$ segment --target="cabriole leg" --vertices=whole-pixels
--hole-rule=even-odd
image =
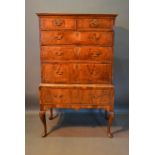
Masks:
[[[47,134],[46,119],[46,112],[44,111],[40,111],[39,114],[39,116],[42,122],[44,127],[44,131],[42,135],[42,137],[45,137]]]
[[[52,120],[53,118],[53,110],[54,109],[50,108],[50,113],[49,120]]]
[[[104,116],[107,121],[108,119],[108,113],[106,109],[105,111]]]
[[[108,113],[107,111],[107,122],[108,120],[107,131],[108,137],[112,138],[113,136],[113,134],[111,132],[111,127],[114,116],[114,112],[113,111],[109,111]]]

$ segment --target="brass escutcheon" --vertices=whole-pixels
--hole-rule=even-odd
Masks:
[[[58,19],[54,20],[55,27],[56,26],[62,26],[64,22],[65,21],[61,19]]]
[[[97,26],[98,28],[99,22],[98,24],[97,19],[94,19],[90,21],[90,27],[96,28]]]

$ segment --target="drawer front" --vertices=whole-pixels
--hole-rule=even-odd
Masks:
[[[75,63],[67,64],[68,63],[64,64],[51,64],[46,63],[42,64],[42,82],[45,83],[91,83],[89,84],[96,83],[96,84],[99,83],[107,84],[112,82],[112,65],[110,64],[73,64]]]
[[[81,95],[79,89],[73,88],[75,89],[65,88],[56,88],[42,87],[41,90],[41,95],[42,103],[49,104],[61,104],[59,105],[66,104],[80,104],[80,97]]]
[[[79,43],[82,44],[95,45],[99,45],[112,46],[113,44],[113,32],[111,31],[97,32],[93,31],[95,32],[80,32],[79,35]]]
[[[70,69],[70,65],[66,64],[50,64],[44,63],[46,64],[42,64],[42,82],[45,83],[70,83],[71,79],[69,78],[71,77],[70,74],[71,73]]]
[[[76,32],[72,31],[41,31],[41,45],[49,45],[56,44],[54,45],[61,44],[74,44],[78,41],[77,40]]]
[[[113,33],[112,31],[96,32],[84,32],[66,31],[42,31],[41,34],[41,45],[49,45],[56,44],[54,45],[65,44],[86,44],[90,45],[94,44],[95,45],[99,45],[112,46],[113,44]]]
[[[107,63],[112,62],[112,47],[105,47],[87,46],[71,46],[67,45],[65,46],[61,45],[63,46],[41,46],[41,60],[44,61],[52,61],[71,60],[88,61],[96,61],[109,62]]]
[[[54,88],[56,89],[46,88],[47,87],[41,89],[41,95],[42,103],[51,104],[66,104],[71,103],[70,94],[70,90],[68,89]]]
[[[79,52],[80,50],[79,55],[79,59],[82,60],[98,61],[111,62],[112,62],[113,54],[113,48],[111,47],[105,47],[89,46],[85,46],[78,48],[80,49]]]
[[[103,89],[89,89],[81,90],[81,103],[84,104],[99,105],[106,105],[113,104],[114,102],[114,90],[113,88],[109,89],[111,88],[105,88]]]
[[[108,84],[112,82],[112,65],[110,64],[79,64],[78,67],[78,73],[79,71],[77,78],[78,76],[78,82],[81,83],[87,83],[92,84],[94,83],[98,84],[96,83],[100,84],[98,83]]]
[[[87,89],[81,88],[57,88],[47,87],[43,87],[40,89],[41,99],[41,103],[44,104],[54,104],[61,105],[68,104],[73,105],[71,104],[94,105],[112,105],[114,102],[114,88],[102,88],[98,89],[94,88],[85,88]]]
[[[67,29],[72,30],[76,29],[76,20],[72,18],[70,18],[64,17],[66,18],[60,17],[55,17],[49,18],[51,17],[47,17],[45,18],[41,18],[40,21],[40,26],[41,30],[54,30]]]
[[[73,46],[42,46],[41,49],[41,60],[43,61],[47,61],[62,60],[74,60],[78,59],[76,52],[76,48]]]
[[[81,30],[85,30],[90,29],[88,30],[107,29],[111,29],[113,28],[114,20],[115,19],[109,18],[89,18],[85,19],[78,19],[77,22],[77,29]]]

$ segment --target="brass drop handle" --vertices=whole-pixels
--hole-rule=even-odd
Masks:
[[[95,64],[91,65],[87,65],[88,70],[91,76],[92,75],[96,75],[95,66]]]
[[[61,75],[63,75],[63,72],[61,71],[57,71],[56,74]]]
[[[90,35],[90,39],[94,41],[98,41],[100,38],[100,34],[99,34],[94,33]]]
[[[99,24],[98,23],[96,19],[92,19],[94,20],[91,20],[90,25],[90,27],[98,27]]]
[[[63,51],[57,51],[54,53],[58,56],[62,56],[64,54]]]
[[[99,52],[95,52],[91,53],[92,57],[97,57],[101,55],[102,54],[98,51]]]
[[[56,70],[56,74],[59,75],[63,75],[63,71],[61,71],[62,69],[61,70],[61,65],[58,65],[57,69]]]
[[[54,95],[55,98],[63,98],[63,95],[61,94],[59,95]]]
[[[93,95],[92,97],[95,99],[102,98],[104,96],[98,95]]]
[[[62,40],[63,36],[63,34],[62,33],[58,33],[54,38],[56,39],[54,40]]]
[[[64,22],[64,20],[60,19],[56,19],[54,22],[55,26],[62,26]]]

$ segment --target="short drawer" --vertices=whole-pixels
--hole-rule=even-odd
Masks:
[[[86,88],[83,87],[84,85],[81,86],[81,89],[79,86],[78,88],[70,86],[69,87],[65,86],[66,87],[61,87],[58,85],[55,87],[40,87],[40,90],[41,104],[46,104],[65,105],[70,105],[75,104],[80,105],[113,105],[114,103],[114,87],[92,88],[94,87]]]
[[[87,19],[80,18],[82,19],[78,19],[77,22],[77,29],[82,30],[92,30],[107,29],[113,29],[114,21],[114,19],[112,18],[85,18]]]
[[[64,18],[60,16],[61,17],[57,16],[59,17],[48,17],[40,18],[40,29],[43,30],[58,30],[63,29],[68,30],[66,29],[71,30],[75,30],[76,28],[76,20],[72,18],[70,18],[64,17]]]
[[[43,63],[42,66],[42,83],[87,83],[85,84],[99,83],[108,84],[112,82],[112,65],[110,64],[85,64],[65,63]]]

